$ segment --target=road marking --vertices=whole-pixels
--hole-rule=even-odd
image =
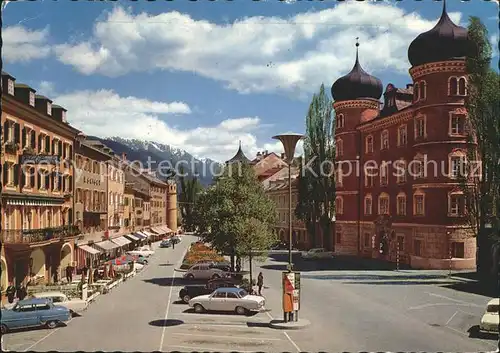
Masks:
[[[476,307],[481,308],[484,306],[478,306],[480,305],[469,303],[432,303],[430,304],[423,304],[418,306],[410,307],[409,306],[408,310],[416,310],[425,308],[429,307],[438,306],[457,306]]]
[[[167,345],[170,347],[180,348],[188,350],[193,350],[208,351],[206,350],[217,352],[217,351],[234,352],[234,349],[227,349],[219,348],[207,347],[193,346],[173,345]],[[253,351],[246,351],[239,349],[238,348],[238,352],[249,353],[255,352]]]
[[[170,309],[171,300],[176,274],[175,270],[173,270],[172,273],[172,279],[169,294],[167,305],[164,318],[164,324],[161,337],[159,351],[162,351],[163,341],[164,343],[165,331],[167,326],[166,325],[168,318],[169,309]],[[183,253],[177,264],[179,266],[180,266],[188,249],[186,249]]]
[[[46,335],[27,348],[22,352],[27,352],[50,336],[57,332],[61,327],[58,328],[50,332]],[[70,320],[66,322],[66,325],[70,323],[72,320],[71,318]]]
[[[425,292],[431,296],[432,296],[440,298],[445,299],[458,303],[465,303],[469,304],[469,303],[465,301],[459,300],[442,295],[437,294],[429,292]]]
[[[446,323],[445,326],[447,326],[452,320],[456,315],[458,313],[459,313],[458,309],[449,319]]]
[[[291,338],[286,331],[283,331],[283,333],[290,343],[296,348],[299,353],[303,351],[298,347],[298,346]],[[265,311],[268,317],[272,320],[274,320],[274,317],[267,311]],[[265,310],[265,307],[264,308]]]
[[[209,335],[205,334],[187,333],[177,333],[173,332],[175,333],[171,333],[171,335],[192,336],[204,337],[223,338],[241,339],[248,340],[260,340],[265,341],[263,340],[272,341],[282,341],[282,339],[276,338],[264,338],[250,337],[236,336],[230,335],[232,336],[224,335]]]

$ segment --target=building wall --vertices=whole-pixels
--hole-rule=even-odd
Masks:
[[[120,169],[118,165],[115,161],[108,162],[108,228],[114,232],[119,232],[123,230],[124,222],[123,223],[124,203],[125,179],[124,171]]]
[[[124,215],[123,213],[124,221],[124,226],[126,230],[130,231],[134,231],[135,229],[135,222],[136,224],[135,218],[134,197],[133,192],[130,188],[126,187],[125,186],[124,197]]]
[[[336,246],[337,253],[383,258],[392,261],[396,261],[399,246],[399,258],[417,268],[471,268],[475,266],[475,240],[466,224],[463,212],[464,204],[460,197],[461,192],[458,180],[450,175],[450,159],[454,156],[467,155],[467,138],[464,132],[452,133],[450,121],[452,116],[465,116],[464,96],[450,95],[449,81],[450,77],[463,77],[465,73],[464,61],[455,61],[423,65],[410,70],[415,85],[426,81],[425,93],[419,98],[415,95],[411,106],[390,116],[375,119],[374,106],[370,108],[370,102],[361,100],[333,103],[336,114],[344,114],[345,127],[336,129],[337,145],[340,139],[344,152],[336,158],[340,165],[359,165],[360,172],[343,177],[341,183],[337,183],[337,198],[341,198],[342,209],[337,210],[336,237],[339,241]],[[388,235],[389,244],[387,253],[381,255],[379,246],[384,234]],[[453,215],[450,197],[458,197],[461,212]],[[367,166],[376,166],[372,185],[366,181]],[[388,197],[389,205],[387,216],[379,207],[381,198]],[[387,182],[383,183],[381,164],[389,161]],[[416,176],[417,164],[415,160],[423,160],[425,175]],[[382,133],[389,135],[388,146],[382,147]],[[417,200],[423,200],[423,212],[418,212]],[[368,148],[369,135],[373,142],[373,151]],[[406,169],[404,178],[394,175]],[[371,213],[367,210],[369,202],[367,198],[371,198]],[[400,137],[406,129],[406,141]]]
[[[151,203],[150,201],[151,209],[151,226],[157,226],[166,224],[166,210],[167,188],[167,184],[153,183],[150,188],[151,196]]]
[[[167,192],[167,207],[166,211],[167,215],[167,225],[173,232],[177,232],[178,228],[177,222],[178,218],[177,199],[177,188],[175,182],[169,182]]]

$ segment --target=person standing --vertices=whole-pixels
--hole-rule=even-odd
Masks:
[[[27,294],[26,288],[25,288],[24,284],[21,283],[20,288],[19,286],[17,297],[18,295],[19,300],[24,300],[26,298]]]
[[[12,304],[14,300],[16,291],[16,289],[12,282],[10,282],[9,285],[6,290],[6,294],[8,299],[8,302]]]
[[[257,282],[258,288],[258,295],[262,296],[261,291],[262,291],[263,283],[263,275],[261,271],[258,276]]]
[[[66,268],[65,273],[66,271],[66,279],[68,283],[68,284],[72,283],[72,274],[73,270],[71,266],[72,265],[68,265]]]

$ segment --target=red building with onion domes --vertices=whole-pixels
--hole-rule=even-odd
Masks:
[[[459,269],[475,267],[476,240],[464,217],[464,199],[457,176],[462,162],[466,158],[468,146],[464,100],[467,95],[465,58],[475,48],[466,35],[468,30],[453,24],[444,5],[442,15],[435,27],[417,37],[409,46],[408,57],[411,64],[409,72],[413,82],[401,89],[388,82],[383,93],[382,81],[362,70],[357,52],[354,66],[351,72],[335,81],[332,87],[333,107],[336,114],[337,177],[335,241],[335,253],[384,259],[409,264],[415,268],[438,269]]]

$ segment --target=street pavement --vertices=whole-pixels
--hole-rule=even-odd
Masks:
[[[178,292],[185,283],[181,278],[183,273],[176,272],[184,253],[194,237],[186,236],[175,249],[157,249],[150,262],[141,273],[121,284],[109,293],[98,297],[83,316],[72,319],[67,326],[52,330],[42,329],[10,333],[4,336],[4,347],[9,350],[24,351],[236,351],[244,352],[261,351],[286,351],[290,352],[311,351],[440,351],[463,352],[494,351],[496,343],[493,339],[470,338],[467,330],[478,324],[488,298],[443,287],[457,280],[445,278],[442,272],[402,270],[398,272],[384,269],[355,269],[342,263],[324,264],[296,261],[302,272],[302,287],[300,316],[310,321],[311,325],[303,330],[291,331],[276,330],[266,327],[270,320],[281,317],[281,274],[287,260],[286,254],[274,254],[263,263],[255,262],[254,277],[262,270],[265,283],[263,293],[266,299],[266,311],[250,316],[240,316],[233,314],[196,314],[191,312],[187,305],[178,303]]]

